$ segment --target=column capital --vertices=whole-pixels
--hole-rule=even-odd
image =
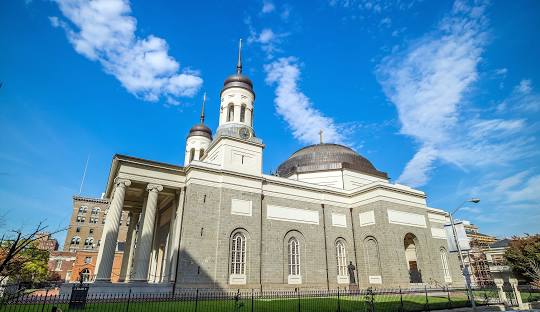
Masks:
[[[150,192],[159,192],[163,190],[163,186],[162,185],[154,184],[151,183],[147,185],[147,190]]]
[[[126,187],[131,185],[131,181],[127,179],[120,178],[116,177],[114,181],[116,186],[122,186]]]

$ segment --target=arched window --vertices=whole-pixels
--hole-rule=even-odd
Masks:
[[[407,262],[407,266],[409,271],[410,283],[422,283],[422,273],[418,263],[417,246],[417,239],[415,235],[409,232],[404,238],[404,242],[405,256]]]
[[[80,241],[80,237],[78,236],[74,236],[71,241],[71,244],[74,245],[79,245]]]
[[[346,251],[344,243],[342,240],[338,240],[336,244],[337,269],[338,275],[339,276],[348,276],[347,266]]]
[[[190,162],[193,161],[193,160],[195,156],[195,150],[193,147],[190,151],[190,159],[189,157]]]
[[[87,206],[81,206],[78,210],[78,214],[83,214],[87,212]]]
[[[81,277],[83,282],[89,282],[90,280],[90,270],[87,268],[83,269],[80,273],[80,277]]]
[[[444,248],[441,248],[440,251],[440,255],[441,263],[443,271],[443,274],[445,282],[451,282],[452,280],[451,275],[449,269],[448,261],[447,252]]]
[[[246,109],[246,105],[244,104],[241,105],[240,118],[240,122],[244,122],[245,121]]]
[[[199,151],[199,159],[202,159],[204,155],[205,151],[204,148],[201,148]]]
[[[382,283],[382,272],[380,262],[380,257],[378,243],[375,237],[371,236],[365,237],[364,244],[365,264],[368,277],[369,284],[378,284]]]
[[[93,209],[92,207],[91,213],[92,215],[96,215],[100,213],[100,208],[98,207],[94,207]]]
[[[86,239],[85,238],[84,247],[89,249],[93,247],[93,238],[90,237]]]
[[[232,238],[231,249],[231,274],[241,275],[245,275],[246,253],[246,239],[244,234],[238,232],[234,234]]]
[[[291,237],[288,242],[288,261],[289,275],[294,275],[292,276],[300,275],[300,259],[299,244],[298,240],[294,237]]]
[[[251,117],[251,125],[253,128],[253,110],[250,111]]]
[[[229,104],[227,112],[227,122],[233,121],[234,119],[234,108],[233,104]]]

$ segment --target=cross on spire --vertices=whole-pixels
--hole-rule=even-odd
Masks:
[[[323,131],[321,128],[319,132],[320,140],[320,144],[323,144]]]
[[[203,98],[202,106],[201,111],[200,120],[201,124],[204,124],[205,114],[204,116],[204,111],[206,99],[206,93],[205,91]]]
[[[236,69],[237,75],[241,75],[242,73],[242,58],[241,54],[242,46],[242,39],[239,40],[238,58],[237,67]]]

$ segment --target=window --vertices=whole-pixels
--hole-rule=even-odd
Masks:
[[[89,234],[93,234],[94,233],[94,229],[92,228],[89,229]]]
[[[89,223],[93,224],[97,224],[99,219],[98,217],[90,217]]]
[[[81,229],[80,227],[76,227],[76,233],[80,233]]]
[[[190,151],[190,155],[189,160],[190,162],[193,161],[195,154],[195,150],[193,147]]]
[[[79,245],[80,241],[80,237],[76,236],[74,236],[71,241],[71,245]]]
[[[340,239],[336,244],[337,268],[338,276],[348,276],[347,262],[346,255],[346,251],[344,243]]]
[[[98,215],[100,212],[100,208],[98,207],[94,207],[93,209],[92,207],[91,214],[94,215]]]
[[[93,238],[89,237],[90,238],[85,239],[84,246],[85,249],[92,249],[93,247]]]
[[[83,214],[87,212],[88,207],[86,206],[81,206],[80,208],[79,206],[78,213],[79,214]]]
[[[246,109],[246,105],[244,104],[241,105],[240,118],[240,122],[244,122],[245,120]]]
[[[126,223],[126,226],[129,226],[131,219],[131,215],[128,215]]]
[[[86,258],[85,256],[84,263],[86,264],[90,264],[92,262],[92,258],[91,256],[87,256]]]
[[[246,240],[245,236],[241,233],[237,233],[233,235],[231,247],[231,274],[245,274],[246,252]]]
[[[90,273],[89,269],[86,268],[84,269],[80,272],[80,277],[81,277],[83,282],[88,282],[90,279]]]
[[[55,271],[61,271],[62,264],[62,260],[56,260]]]
[[[86,222],[85,221],[85,217],[83,216],[77,216],[77,222],[82,223]]]
[[[205,150],[202,148],[201,148],[199,152],[199,159],[202,159],[204,155]]]
[[[250,111],[251,117],[251,125],[253,128],[253,110]]]
[[[105,211],[103,215],[102,222],[102,224],[105,224],[106,220],[106,217],[108,213],[108,209],[106,210]]]
[[[440,251],[440,256],[443,272],[445,282],[451,282],[452,280],[451,275],[449,270],[447,254],[446,250],[443,248],[441,248]]]
[[[288,261],[289,275],[300,275],[300,263],[299,244],[298,240],[294,237],[293,237],[289,239],[288,244]]]
[[[229,104],[227,112],[227,122],[233,121],[234,119],[234,108],[233,104]]]

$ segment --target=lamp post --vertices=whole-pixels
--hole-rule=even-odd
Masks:
[[[467,291],[468,291],[472,309],[476,312],[476,306],[473,293],[471,288],[470,281],[469,270],[465,267],[465,263],[463,257],[461,248],[457,237],[457,233],[454,222],[453,215],[464,206],[465,203],[470,202],[475,204],[480,202],[480,198],[471,198],[466,200],[451,213],[450,214],[450,220],[453,233],[454,239],[458,252],[462,267],[462,273],[465,279],[466,283]]]

